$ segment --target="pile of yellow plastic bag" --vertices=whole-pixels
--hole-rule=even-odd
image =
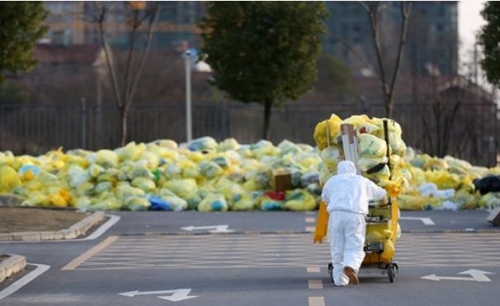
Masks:
[[[44,207],[53,206],[78,208],[88,210],[183,210],[216,211],[239,210],[313,210],[317,208],[320,189],[314,174],[321,160],[314,147],[285,140],[276,146],[271,142],[263,140],[253,144],[241,145],[232,137],[219,143],[210,137],[206,136],[181,145],[171,140],[160,140],[149,143],[139,143],[131,142],[124,146],[113,150],[105,149],[94,152],[80,149],[63,152],[61,148],[39,156],[14,156],[10,151],[0,152],[0,194],[9,195],[21,200],[18,205]],[[285,199],[272,205],[262,205],[265,193],[272,190],[272,171],[277,168],[288,169],[293,175],[292,190],[284,194]]]
[[[483,195],[476,191],[472,180],[491,175],[500,175],[500,167],[495,167],[491,168],[472,166],[469,162],[448,156],[442,158],[432,157],[427,154],[417,154],[407,158],[408,162],[405,167],[410,184],[409,189],[405,192],[403,200],[400,204],[401,209],[408,210],[437,209],[448,209],[452,210],[463,209],[475,209],[479,208],[490,209],[500,206],[500,202],[495,199],[500,198],[500,193],[490,193]],[[430,189],[434,190],[431,192],[425,192]]]
[[[15,155],[8,151],[0,152],[0,194],[14,197],[19,205],[41,207],[73,207],[88,210],[198,210],[202,211],[253,210],[288,210],[297,211],[316,210],[319,206],[322,184],[336,172],[336,167],[344,154],[340,142],[340,126],[344,123],[353,124],[358,136],[359,161],[357,165],[361,173],[389,191],[392,197],[397,197],[400,210],[447,209],[490,209],[500,206],[500,193],[489,193],[483,196],[474,190],[473,180],[489,175],[500,175],[500,168],[476,167],[465,161],[448,156],[441,158],[432,157],[426,154],[417,154],[403,142],[401,126],[396,122],[388,120],[389,147],[384,140],[383,118],[370,118],[365,115],[357,115],[343,119],[334,114],[316,125],[313,136],[317,147],[284,140],[277,145],[265,140],[250,144],[240,145],[235,138],[229,138],[219,142],[208,136],[180,145],[172,140],[165,139],[147,143],[131,143],[115,149],[103,149],[95,152],[81,149],[70,150],[65,152],[61,149],[50,151],[41,156]],[[272,171],[277,169],[287,169],[292,175],[292,189],[283,193],[280,199],[273,198],[268,192],[273,189]]]

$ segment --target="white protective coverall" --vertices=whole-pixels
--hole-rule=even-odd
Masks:
[[[357,274],[365,256],[364,247],[366,228],[366,224],[365,217],[368,213],[368,205],[370,200],[382,200],[386,195],[386,191],[368,179],[356,173],[356,169],[352,161],[341,161],[338,165],[337,174],[331,177],[323,187],[322,196],[323,201],[327,204],[327,210],[329,214],[329,222],[328,226],[330,238],[330,246],[333,269],[333,278],[336,286],[344,286],[349,283],[349,279],[344,272],[344,267],[351,267]]]

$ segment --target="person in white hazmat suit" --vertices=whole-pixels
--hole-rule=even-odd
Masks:
[[[322,196],[323,201],[327,204],[327,210],[329,214],[329,220],[328,227],[330,239],[330,248],[333,267],[333,278],[335,286],[345,286],[349,284],[358,284],[359,282],[357,275],[365,255],[364,250],[366,227],[365,217],[368,213],[368,205],[370,200],[381,200],[385,198],[387,194],[385,190],[363,176],[358,175],[354,164],[350,161],[341,161],[338,165],[337,174],[331,177],[323,187]]]

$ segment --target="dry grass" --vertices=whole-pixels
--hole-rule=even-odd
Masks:
[[[83,213],[71,210],[36,208],[30,208],[5,206],[0,206],[0,233],[30,232],[31,231],[59,231],[70,227],[79,221],[90,215],[92,213]],[[3,254],[0,253],[0,263],[10,257],[9,255]]]
[[[90,215],[92,213],[83,213],[71,210],[36,208],[12,207],[0,207],[0,233],[28,232],[29,231],[58,231],[68,228],[74,224]]]

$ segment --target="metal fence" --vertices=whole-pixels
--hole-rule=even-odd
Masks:
[[[87,105],[83,101],[82,105],[48,105],[26,104],[0,106],[0,151],[11,150],[15,155],[26,154],[35,155],[42,154],[49,150],[61,147],[65,150],[79,148],[94,150],[105,148],[112,149],[120,146],[120,130],[121,120],[118,110],[113,106],[98,107]],[[403,128],[403,139],[407,145],[433,156],[437,156],[446,154],[469,161],[474,165],[491,166],[497,165],[498,139],[497,107],[491,104],[461,104],[458,109],[441,109],[441,113],[436,111],[436,105],[428,104],[413,105],[409,104],[396,105],[394,111],[394,118]],[[193,138],[210,136],[219,141],[229,138],[234,138],[240,143],[254,143],[261,139],[263,122],[263,107],[259,105],[232,103],[210,104],[199,103],[192,106]],[[297,104],[289,103],[281,109],[273,109],[270,126],[270,141],[276,144],[285,139],[298,143],[314,144],[313,134],[316,123],[329,118],[333,112],[343,119],[355,114],[365,114],[371,117],[384,117],[384,109],[383,105],[366,107],[351,104],[334,105]],[[183,104],[165,105],[157,104],[151,105],[137,104],[132,106],[128,122],[128,141],[148,142],[160,139],[170,139],[180,143],[186,140],[186,111]]]

